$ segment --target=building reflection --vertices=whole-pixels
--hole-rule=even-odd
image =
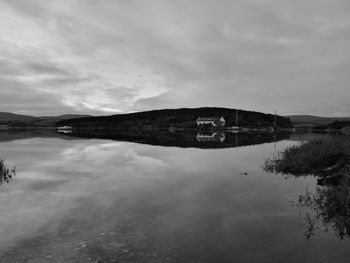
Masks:
[[[196,139],[200,142],[224,142],[226,137],[224,133],[218,132],[214,132],[210,134],[204,134],[198,133],[196,137]]]

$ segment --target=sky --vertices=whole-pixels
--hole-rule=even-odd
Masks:
[[[350,0],[143,0],[0,0],[0,111],[40,116],[73,113],[99,115],[106,115],[165,108],[213,106],[245,109],[270,113],[276,111],[280,115],[299,114],[309,114],[323,116],[350,116]]]

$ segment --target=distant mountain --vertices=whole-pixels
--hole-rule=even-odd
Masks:
[[[236,126],[236,114],[238,111],[238,126],[243,127],[270,127],[274,125],[275,116],[271,114],[267,114],[259,112],[232,109],[228,108],[203,107],[201,108],[191,108],[171,109],[155,110],[142,112],[104,116],[82,118],[65,120],[57,122],[57,126],[63,126],[67,125],[79,128],[111,128],[115,129],[150,128],[150,129],[155,128],[167,129],[172,127],[181,129],[182,128],[193,129],[197,128],[196,120],[200,117],[223,117],[226,123],[225,126]],[[293,127],[289,119],[281,116],[277,116],[277,123],[279,127],[288,128]]]
[[[289,116],[285,116],[289,118],[295,127],[302,126],[308,126],[313,127],[311,126],[327,125],[332,123],[336,121],[336,120],[341,121],[350,121],[350,117],[341,117],[337,118],[333,117],[321,117],[309,115],[293,115]]]
[[[92,117],[89,115],[79,115],[69,114],[57,116],[44,116],[38,117],[27,115],[23,115],[5,112],[0,112],[0,124],[3,125],[8,125],[14,127],[54,127],[56,122],[63,120],[75,118],[90,117]]]
[[[17,121],[29,121],[35,119],[35,117],[34,116],[22,115],[12,113],[4,112],[0,112],[0,122]]]
[[[347,131],[350,127],[350,120],[346,121],[341,121],[337,120],[329,124],[325,125],[320,125],[315,127],[315,128],[320,129],[327,129],[338,130],[342,130],[343,128],[347,128]]]

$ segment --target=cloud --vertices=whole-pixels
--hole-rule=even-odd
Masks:
[[[344,104],[344,98],[349,97],[350,78],[347,72],[350,64],[350,37],[347,33],[350,28],[350,4],[344,0],[335,1],[327,0],[288,1],[272,0],[218,1],[210,0],[176,1],[154,0],[150,3],[136,0],[126,1],[108,1],[76,0],[24,2],[15,0],[0,2],[2,13],[0,20],[0,75],[1,95],[7,89],[4,84],[11,80],[55,101],[55,108],[47,105],[42,109],[60,113],[71,111],[102,114],[170,107],[218,106],[233,107],[269,112],[276,108],[282,114],[296,113],[296,109],[305,115],[311,109]],[[14,98],[13,103],[19,111],[32,112],[27,105],[41,103],[33,98],[22,104]],[[344,107],[338,111],[342,115],[350,115],[350,109]],[[319,111],[319,115],[329,115],[333,112]]]

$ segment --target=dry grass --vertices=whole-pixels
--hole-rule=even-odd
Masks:
[[[299,145],[289,147],[278,155],[277,159],[269,159],[265,162],[264,169],[268,171],[280,172],[286,174],[290,174],[299,175],[313,173],[332,165],[336,163],[338,158],[342,158],[347,155],[350,155],[350,137],[338,138],[316,139],[310,141]]]

